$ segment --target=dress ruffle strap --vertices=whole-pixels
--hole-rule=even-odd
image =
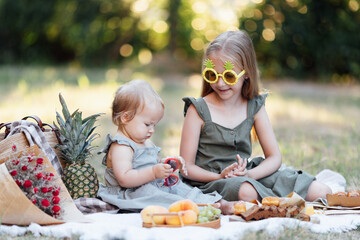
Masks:
[[[185,103],[184,110],[184,116],[186,116],[187,111],[191,104],[193,104],[197,111],[199,115],[204,121],[205,122],[211,122],[211,117],[210,112],[207,106],[207,105],[202,97],[196,99],[192,97],[185,97],[182,99]]]

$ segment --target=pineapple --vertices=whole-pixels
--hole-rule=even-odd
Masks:
[[[96,138],[97,134],[93,133],[96,126],[94,127],[95,120],[102,114],[95,114],[84,119],[82,119],[82,113],[77,110],[70,115],[70,114],[64,99],[60,93],[59,97],[62,107],[63,119],[57,111],[56,118],[59,125],[54,124],[59,131],[59,144],[55,147],[59,149],[61,159],[64,161],[65,165],[62,177],[65,185],[73,199],[76,199],[82,197],[96,197],[99,186],[97,175],[95,169],[90,164],[86,162],[87,158],[91,156],[91,150],[95,147],[91,147],[92,142]]]

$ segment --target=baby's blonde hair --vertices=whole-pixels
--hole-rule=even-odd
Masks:
[[[164,110],[164,104],[162,100],[155,90],[151,86],[147,81],[138,79],[139,80],[133,80],[118,88],[115,95],[112,105],[112,120],[115,125],[117,125],[121,130],[124,124],[121,119],[121,116],[125,113],[127,113],[127,121],[131,120],[135,117],[136,113],[140,112],[144,109],[145,105],[149,103],[154,104],[159,104]]]

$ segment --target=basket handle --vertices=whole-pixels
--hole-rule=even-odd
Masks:
[[[1,123],[0,126],[0,131],[4,126],[5,128],[5,134],[4,139],[7,137],[10,132],[10,126],[11,122],[7,122],[9,123]]]
[[[34,115],[30,115],[22,118],[21,120],[26,120],[29,118],[35,120],[39,127],[40,127],[41,131],[45,132],[46,131],[45,127],[49,127],[50,128],[52,132],[54,132],[57,139],[60,144],[61,142],[59,136],[59,132],[57,128],[53,125],[52,124],[42,123],[42,122],[38,116]],[[10,124],[13,122],[9,122],[7,123],[1,123],[0,126],[0,130],[4,127],[6,127],[5,132],[4,140],[7,137],[10,132]]]
[[[45,132],[45,127],[48,127],[54,132],[59,144],[61,144],[59,131],[58,130],[55,126],[51,124],[43,123],[42,122],[38,116],[34,115],[30,115],[23,118],[22,119],[22,120],[26,120],[26,119],[30,118],[36,121],[41,130],[41,131]]]
[[[31,115],[27,116],[21,119],[24,120],[28,120],[26,119],[30,118],[36,121],[38,125],[42,131],[46,131],[45,130],[43,126],[43,124],[39,117],[35,115]]]

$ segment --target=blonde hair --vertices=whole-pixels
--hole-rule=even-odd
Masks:
[[[135,117],[136,113],[140,112],[143,110],[147,103],[156,104],[160,104],[164,110],[164,104],[162,100],[155,90],[151,86],[149,83],[144,80],[133,80],[118,88],[115,95],[112,105],[112,120],[115,125],[117,125],[121,130],[124,124],[121,119],[124,113],[127,113],[127,121],[131,120]]]
[[[259,95],[259,76],[255,52],[252,41],[245,31],[228,31],[222,33],[215,38],[209,45],[204,55],[203,62],[211,56],[211,55],[216,56],[217,53],[222,53],[221,55],[226,57],[226,59],[220,59],[224,62],[230,60],[233,64],[241,69],[245,69],[246,73],[246,77],[242,87],[242,96],[246,99],[251,99],[258,95]],[[203,81],[202,91],[201,96],[203,97],[214,91],[213,90],[207,81]]]

